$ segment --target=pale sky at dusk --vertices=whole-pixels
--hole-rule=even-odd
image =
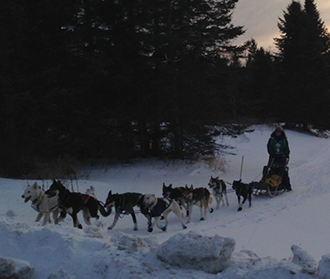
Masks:
[[[233,25],[242,25],[246,31],[244,35],[241,36],[233,43],[240,44],[252,38],[256,40],[258,47],[262,47],[268,50],[276,50],[273,38],[279,37],[280,33],[277,24],[279,22],[278,18],[283,18],[284,11],[287,11],[287,7],[293,0],[239,0],[234,11],[233,18]],[[329,32],[330,29],[330,0],[315,0],[317,9],[320,13],[320,18],[325,24]],[[303,5],[305,0],[298,1]]]

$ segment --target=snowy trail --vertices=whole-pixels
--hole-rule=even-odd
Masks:
[[[175,278],[212,278],[205,273],[167,269],[156,259],[150,259],[152,254],[145,252],[128,254],[117,249],[116,242],[123,234],[144,239],[160,244],[177,234],[192,231],[205,236],[233,237],[236,242],[235,253],[244,250],[250,250],[263,258],[269,256],[278,260],[292,258],[291,245],[296,244],[309,252],[317,261],[330,252],[330,224],[329,220],[330,178],[330,140],[286,130],[291,149],[290,176],[293,190],[276,197],[253,197],[251,209],[246,202],[241,212],[237,212],[238,203],[234,192],[230,191],[228,195],[230,207],[226,206],[207,214],[205,221],[199,221],[200,213],[197,207],[193,207],[192,218],[187,230],[182,230],[180,222],[174,214],[170,214],[168,230],[164,233],[156,228],[152,234],[147,232],[146,219],[141,213],[137,215],[139,230],[134,232],[131,216],[122,216],[113,230],[107,232],[106,227],[113,222],[114,214],[106,218],[102,217],[89,228],[85,225],[83,230],[73,229],[71,217],[67,217],[60,226],[50,225],[43,227],[33,222],[37,214],[28,203],[24,203],[21,197],[27,181],[6,179],[0,178],[2,194],[0,198],[0,232],[3,237],[0,240],[0,257],[9,257],[27,261],[37,269],[38,278],[48,278],[50,271],[59,272],[60,266],[69,273],[75,274],[76,278],[117,278],[151,278],[155,276],[166,276],[170,274]],[[95,196],[104,203],[109,190],[120,193],[131,191],[161,195],[162,185],[172,183],[174,187],[194,184],[195,187],[206,187],[210,176],[218,176],[229,183],[239,178],[242,156],[244,156],[242,180],[247,183],[261,178],[257,176],[268,159],[265,145],[273,128],[265,126],[256,126],[254,131],[235,138],[224,138],[220,139],[223,144],[234,146],[236,155],[225,154],[226,172],[212,170],[205,163],[186,164],[185,162],[143,161],[133,165],[110,166],[91,170],[88,180],[78,180],[79,191],[84,192],[92,185],[95,189]],[[51,181],[38,181],[39,185],[44,184],[47,189]],[[276,278],[267,275],[268,279]],[[212,204],[215,209],[215,199]]]

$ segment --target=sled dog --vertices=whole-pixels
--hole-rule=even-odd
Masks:
[[[194,189],[193,184],[189,189],[186,185],[187,191],[184,198],[186,203],[188,206],[189,216],[188,214],[188,219],[187,223],[191,222],[190,221],[193,204],[199,207],[200,208],[201,216],[200,221],[201,221],[205,220],[205,218],[208,208],[212,214],[213,210],[211,207],[210,210],[208,205],[212,203],[212,199],[209,190],[206,188],[201,187],[197,188]]]
[[[79,222],[77,217],[77,213],[81,210],[83,210],[83,217],[86,224],[91,225],[90,218],[94,218],[99,219],[98,211],[105,217],[111,213],[106,211],[104,207],[101,205],[99,201],[91,196],[84,194],[76,192],[71,192],[67,189],[64,186],[60,181],[53,180],[52,184],[47,192],[51,194],[57,192],[59,197],[59,205],[65,209],[65,211],[62,211],[60,217],[58,218],[56,223],[58,223],[66,217],[66,213],[69,213],[73,220],[73,226],[75,227],[82,228],[82,226]]]
[[[145,194],[143,199],[144,205],[148,208],[150,215],[151,218],[154,217],[154,221],[149,223],[148,232],[152,232],[155,225],[160,229],[164,231],[166,231],[168,224],[168,215],[172,210],[177,217],[178,217],[181,222],[182,228],[185,229],[187,228],[184,223],[182,215],[183,215],[182,211],[179,206],[177,202],[173,199],[172,200],[164,198],[158,198],[153,194]],[[163,215],[164,218],[166,223],[163,227],[158,224],[159,221],[162,215]]]
[[[165,183],[163,183],[162,194],[164,198],[170,199],[174,199],[179,205],[180,206],[184,207],[186,211],[186,216],[188,216],[188,208],[184,200],[184,195],[186,191],[186,188],[184,187],[180,187],[172,188],[172,184],[171,184],[168,186],[165,185]]]
[[[37,185],[36,181],[32,186],[28,183],[26,188],[25,189],[23,194],[22,197],[23,198],[25,203],[29,201],[29,199],[32,203],[31,205],[33,209],[35,209],[38,213],[37,217],[35,221],[35,222],[39,222],[40,221],[43,216],[43,220],[42,225],[46,225],[50,220],[50,213],[52,213],[54,221],[55,222],[56,222],[58,215],[59,211],[58,206],[58,196],[57,194],[52,197],[48,197],[44,191]]]
[[[134,226],[134,230],[138,230],[137,219],[133,208],[137,205],[140,209],[142,214],[146,217],[148,221],[148,226],[150,223],[150,216],[147,209],[145,205],[144,207],[143,201],[144,195],[137,193],[130,192],[121,194],[112,194],[111,189],[106,200],[105,206],[110,213],[113,206],[115,209],[115,216],[112,225],[108,227],[109,230],[114,228],[121,214],[130,214],[133,220]]]
[[[253,190],[253,183],[247,184],[241,182],[241,179],[237,181],[234,180],[232,186],[232,187],[236,192],[237,197],[239,206],[237,211],[241,211],[242,210],[242,206],[245,202],[248,197],[249,203],[249,207],[251,207],[251,198]],[[241,201],[241,195],[243,198],[242,204]]]
[[[227,196],[227,189],[226,184],[223,180],[218,178],[219,177],[213,178],[211,175],[208,185],[211,189],[215,197],[216,201],[217,204],[216,209],[220,209],[219,208],[221,200],[224,207],[225,205],[224,196],[226,200],[226,205],[229,206],[229,204]]]

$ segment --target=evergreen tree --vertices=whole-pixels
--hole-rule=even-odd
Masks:
[[[248,47],[248,54],[246,64],[246,68],[247,84],[245,89],[246,95],[244,99],[245,115],[254,116],[260,119],[270,119],[274,114],[278,107],[273,105],[276,101],[274,98],[276,90],[276,79],[275,62],[273,56],[270,52],[258,47],[257,42],[253,39],[247,43]]]
[[[329,49],[329,36],[320,18],[313,0],[306,0],[304,8],[299,2],[292,1],[284,15],[284,19],[280,19],[278,26],[281,33],[280,38],[275,38],[275,43],[279,50],[279,56],[281,60],[281,71],[280,81],[282,94],[278,94],[279,100],[282,104],[283,112],[282,116],[285,121],[299,122],[305,125],[309,123],[322,124],[322,120],[327,117],[326,108],[329,103],[329,98],[327,94],[329,79],[327,73],[328,62],[326,60],[325,54]]]

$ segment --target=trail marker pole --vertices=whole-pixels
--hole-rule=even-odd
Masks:
[[[243,164],[244,158],[244,154],[242,157],[241,163],[240,176],[240,181],[242,177]]]

